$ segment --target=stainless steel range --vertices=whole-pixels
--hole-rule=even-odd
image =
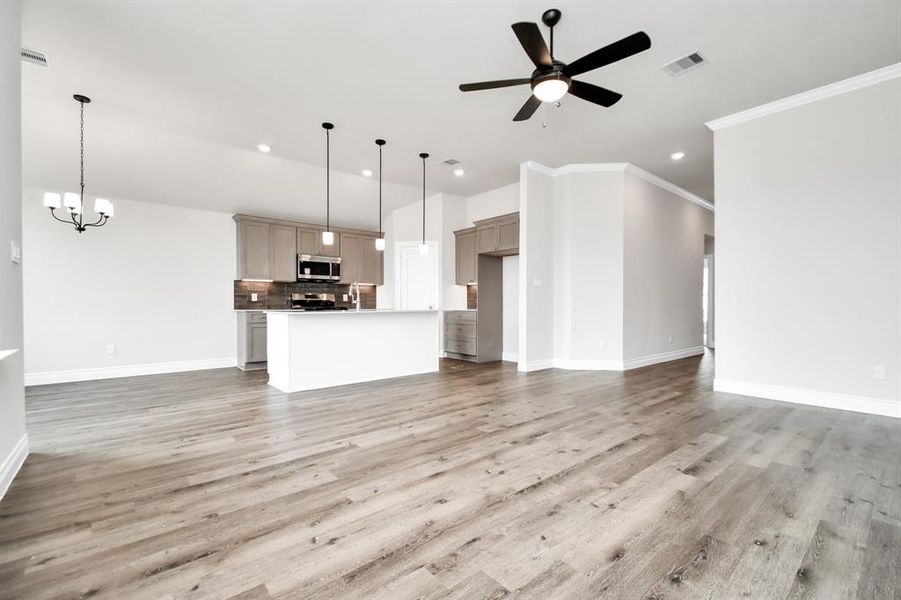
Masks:
[[[291,293],[291,310],[316,311],[326,311],[347,310],[347,307],[341,306],[336,306],[335,294]]]

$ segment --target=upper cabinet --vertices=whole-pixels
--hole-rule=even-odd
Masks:
[[[477,253],[499,256],[518,254],[519,246],[519,213],[510,214],[475,222],[477,237]]]
[[[307,254],[315,256],[325,256],[336,257],[341,256],[340,249],[340,235],[335,233],[334,240],[334,244],[325,246],[322,242],[322,233],[325,227],[321,227],[306,225],[297,227],[297,254]]]
[[[376,236],[363,233],[341,233],[340,237],[341,259],[341,282],[350,283],[383,284],[383,252],[376,250],[375,245]]]
[[[379,236],[374,232],[340,229],[334,230],[334,244],[326,246],[322,242],[323,226],[245,215],[234,215],[237,228],[237,278],[295,282],[297,278],[297,254],[342,257],[342,282],[355,282],[382,285],[384,280],[383,271],[383,253],[375,249],[375,239]]]
[[[477,282],[477,253],[476,248],[477,228],[472,228],[464,230],[455,231],[455,282],[459,285],[465,285]]]
[[[255,279],[281,281],[296,281],[295,227],[279,225],[240,216],[236,216],[238,241],[237,248],[237,278],[242,279]]]

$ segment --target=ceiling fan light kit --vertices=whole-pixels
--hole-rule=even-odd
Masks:
[[[574,80],[573,77],[624,59],[650,48],[651,40],[647,34],[640,31],[588,54],[568,64],[554,58],[554,28],[563,16],[559,9],[549,9],[542,14],[542,21],[550,30],[550,48],[546,43],[537,24],[532,22],[519,22],[512,25],[513,30],[523,48],[536,68],[529,78],[510,79],[461,84],[458,88],[464,92],[501,88],[529,84],[533,93],[514,117],[513,121],[523,121],[529,119],[543,102],[557,102],[567,93],[604,107],[610,107],[623,98],[621,94],[596,85]]]

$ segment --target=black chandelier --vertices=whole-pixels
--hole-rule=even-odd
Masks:
[[[90,98],[76,93],[73,97],[80,105],[80,193],[66,192],[61,199],[60,193],[52,192],[45,192],[44,196],[43,205],[49,209],[54,219],[63,223],[74,226],[79,233],[85,232],[88,227],[99,227],[105,225],[114,214],[113,204],[109,201],[101,198],[95,200],[94,209],[100,216],[95,222],[84,223],[84,191],[85,187],[84,172],[84,105],[91,102]],[[58,217],[55,212],[62,204],[68,212],[68,219]]]

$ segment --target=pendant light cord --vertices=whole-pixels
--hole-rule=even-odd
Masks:
[[[425,227],[426,229],[425,220],[425,181],[426,183],[425,174],[425,158],[423,155],[422,159],[423,169],[422,179],[423,183],[422,198],[422,243],[425,244]]]
[[[329,129],[326,129],[327,145],[327,171],[326,175],[327,183],[327,216],[326,231],[330,231],[330,133]]]
[[[383,145],[379,144],[379,236],[381,239],[382,233],[382,146]]]
[[[85,209],[84,202],[84,191],[85,187],[84,174],[84,102],[80,102],[80,188],[81,190],[80,194],[81,208],[78,223],[80,227],[83,223],[83,217]]]

